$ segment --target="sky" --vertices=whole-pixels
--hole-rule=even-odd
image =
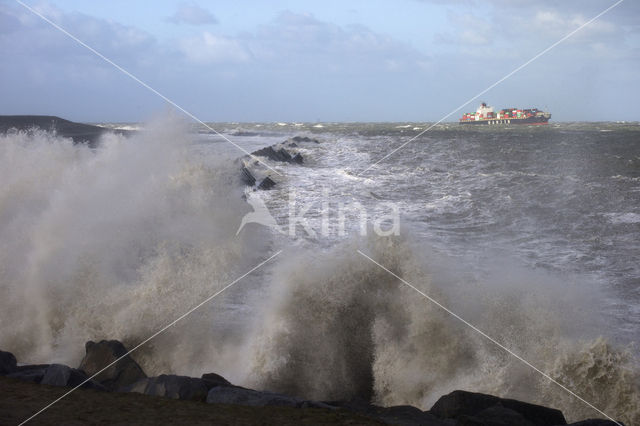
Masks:
[[[536,107],[549,111],[555,121],[640,121],[640,18],[640,1],[627,0],[462,108],[459,107],[611,5],[616,0],[455,0],[249,1],[205,1],[157,0],[153,2],[113,0],[99,2],[82,0],[22,1],[202,121],[215,122],[309,122],[436,121],[453,112],[445,121],[455,121],[463,112],[474,111],[481,100],[495,107]],[[13,0],[0,0],[0,114],[47,114],[83,122],[134,122],[147,120],[171,107],[162,99]]]

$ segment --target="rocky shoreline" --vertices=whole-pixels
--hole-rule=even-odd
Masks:
[[[304,164],[304,159],[301,153],[295,149],[302,145],[307,144],[320,144],[319,140],[303,136],[295,136],[280,143],[269,146],[255,151],[248,155],[241,157],[238,161],[240,164],[242,181],[248,186],[258,190],[269,190],[278,184],[278,180],[266,166],[264,162],[259,161],[257,157],[261,157],[269,161],[301,165]]]
[[[347,401],[314,401],[277,393],[250,389],[235,385],[217,373],[205,373],[199,378],[169,374],[148,377],[120,341],[114,340],[87,343],[85,347],[86,354],[77,368],[59,364],[18,365],[15,355],[0,350],[0,376],[4,376],[0,382],[5,391],[0,393],[0,419],[16,419],[15,414],[25,409],[12,400],[23,382],[46,386],[74,388],[81,387],[77,392],[88,392],[98,398],[105,394],[139,394],[194,403],[193,423],[201,420],[199,412],[207,407],[219,414],[220,407],[225,407],[226,419],[217,419],[216,424],[286,424],[282,419],[305,417],[297,424],[385,424],[439,426],[554,426],[567,424],[562,412],[556,409],[489,395],[458,390],[441,397],[427,412],[412,406],[380,407],[360,398]],[[570,424],[574,426],[613,426],[617,424],[607,420],[592,419]],[[65,423],[91,424],[93,420],[81,421],[78,412],[66,412]],[[149,405],[158,404],[157,400],[148,399]],[[126,406],[127,402],[121,399],[120,405]],[[34,387],[26,392],[37,393]],[[46,413],[39,422],[46,422]],[[19,400],[28,401],[28,395]],[[143,399],[135,402],[145,404]],[[234,414],[235,409],[242,411]]]

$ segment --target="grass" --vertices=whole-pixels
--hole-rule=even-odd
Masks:
[[[175,400],[133,393],[113,393],[79,389],[74,392],[30,421],[30,425],[205,425],[381,425],[381,422],[346,411],[311,408],[271,407],[254,407]],[[5,377],[0,377],[0,425],[17,425],[65,393],[70,389],[24,382]]]

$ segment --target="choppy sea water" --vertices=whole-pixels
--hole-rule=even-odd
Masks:
[[[457,125],[438,125],[376,165],[371,165],[427,128],[423,123],[378,124],[224,123],[213,126],[248,152],[297,135],[317,138],[321,144],[299,143],[304,165],[272,164],[277,187],[269,191],[247,192],[241,184],[236,160],[242,153],[215,134],[191,132],[188,126],[169,119],[144,126],[147,130],[130,138],[109,136],[96,151],[47,133],[9,134],[0,141],[0,176],[5,184],[0,193],[0,290],[2,325],[0,346],[28,362],[78,362],[86,339],[116,338],[133,345],[281,248],[284,253],[152,343],[137,355],[148,373],[200,374],[205,371],[218,371],[236,383],[320,399],[368,397],[381,404],[412,404],[426,409],[442,394],[458,388],[493,393],[557,406],[571,419],[601,416],[525,366],[364,258],[357,250],[366,253],[609,414],[633,424],[639,420],[640,390],[637,350],[640,294],[637,240],[640,232],[640,126],[622,123],[563,123],[540,127],[504,128],[462,128]],[[251,210],[244,198],[258,196],[285,230],[293,196],[316,235],[310,236],[299,226],[292,237],[252,223],[236,236],[241,217]],[[360,211],[366,211],[369,219],[388,212],[390,204],[399,208],[400,235],[361,234]],[[343,233],[336,231],[339,206],[347,206]],[[322,232],[322,222],[328,217],[328,232]]]
[[[634,125],[610,123],[563,123],[541,127],[531,126],[496,128],[460,127],[456,124],[438,126],[412,141],[428,125],[420,124],[324,125],[301,134],[313,135],[324,142],[318,147],[305,145],[307,162],[304,167],[284,168],[291,177],[283,191],[286,195],[293,188],[300,199],[313,201],[309,218],[328,195],[330,202],[348,204],[356,201],[373,207],[382,200],[396,203],[400,208],[402,221],[427,244],[448,256],[477,258],[479,264],[493,256],[507,256],[510,261],[563,276],[596,281],[610,292],[602,302],[604,311],[619,319],[619,334],[638,341],[640,320],[640,213],[640,128]],[[369,169],[371,165],[408,141],[407,145]],[[288,206],[283,204],[282,215],[288,214]],[[314,229],[319,230],[321,225],[315,222]]]

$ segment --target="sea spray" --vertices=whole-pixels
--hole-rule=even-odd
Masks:
[[[265,311],[252,339],[252,369],[245,380],[248,385],[321,400],[363,398],[384,405],[411,404],[427,410],[438,397],[455,389],[465,389],[550,405],[563,410],[567,417],[574,420],[602,416],[532,369],[356,252],[361,250],[508,348],[611,415],[633,424],[639,420],[637,410],[640,392],[638,370],[624,350],[614,348],[585,328],[593,325],[580,313],[597,304],[596,293],[573,293],[546,273],[536,273],[503,263],[501,273],[473,279],[466,276],[463,262],[448,261],[425,247],[400,238],[370,236],[321,251],[297,249],[278,262],[272,275],[271,300],[262,307]],[[592,340],[577,339],[578,334]],[[570,306],[579,303],[580,309]]]
[[[117,338],[131,347],[150,335],[266,258],[269,252],[260,229],[236,238],[235,233],[240,217],[250,209],[242,199],[242,190],[237,171],[228,158],[201,158],[190,149],[192,138],[183,122],[164,116],[145,131],[128,138],[115,135],[106,136],[96,150],[44,132],[15,133],[0,137],[0,279],[0,347],[9,349],[26,362],[56,362],[76,363],[82,358],[84,341]],[[241,294],[232,289],[215,301],[224,307],[206,306],[138,354],[148,373],[170,371],[195,374],[223,360],[228,327],[219,324],[233,321],[234,298],[247,298],[253,278],[247,277]]]

